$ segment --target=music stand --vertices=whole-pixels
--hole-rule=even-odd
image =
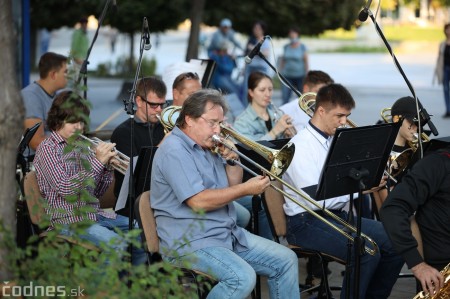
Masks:
[[[380,182],[386,166],[396,137],[399,129],[399,124],[395,123],[389,123],[387,124],[375,125],[362,127],[337,129],[329,149],[322,171],[319,182],[315,199],[322,200],[343,195],[350,194],[350,205],[349,218],[351,218],[353,206],[353,193],[358,192],[358,198],[362,200],[362,191],[378,186]],[[363,203],[361,201],[357,208],[357,216],[356,234],[353,243],[349,240],[346,267],[347,299],[350,293],[350,273],[349,269],[352,245],[354,247],[355,261],[354,298],[358,298],[359,290],[360,262],[360,256],[364,251],[365,246],[361,237],[361,207]]]
[[[42,122],[37,123],[31,127],[26,129],[20,142],[18,146],[17,162],[21,167],[22,173],[24,174],[28,172],[29,172],[29,155],[26,160],[23,154],[28,146],[29,146],[29,143],[34,136],[40,126]]]

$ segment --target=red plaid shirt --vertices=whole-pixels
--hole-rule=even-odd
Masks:
[[[88,219],[95,221],[97,213],[109,218],[115,218],[115,213],[107,213],[101,210],[98,198],[102,196],[112,181],[112,172],[107,170],[99,160],[93,155],[85,155],[75,150],[65,154],[64,149],[67,145],[66,141],[56,132],[52,132],[52,134],[48,137],[38,146],[34,160],[39,188],[42,195],[48,202],[48,206],[45,211],[51,216],[51,224],[57,223],[68,224]],[[83,207],[91,207],[94,212],[87,212],[83,214],[76,214],[75,211]],[[82,189],[86,189],[92,197],[88,200],[80,198]],[[85,182],[86,178],[92,178],[96,187],[86,186]],[[89,172],[83,167],[82,162],[86,162],[92,166]],[[73,200],[66,197],[72,196]]]

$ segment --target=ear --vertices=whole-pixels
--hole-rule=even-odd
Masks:
[[[393,123],[397,123],[400,119],[401,118],[397,115],[394,115],[392,118]]]
[[[192,127],[193,123],[194,123],[194,119],[187,115],[185,117],[185,123],[186,123],[188,127]]]
[[[136,96],[135,98],[135,102],[138,107],[141,107],[143,103],[143,101],[141,97],[140,96]]]

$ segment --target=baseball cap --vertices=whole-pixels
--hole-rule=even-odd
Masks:
[[[232,27],[232,23],[230,19],[226,18],[224,19],[222,19],[220,23],[220,27]]]
[[[391,114],[392,116],[397,115],[401,116],[410,120],[417,119],[417,115],[416,104],[415,99],[410,96],[406,96],[408,97],[403,97],[398,99],[393,105],[391,109]]]

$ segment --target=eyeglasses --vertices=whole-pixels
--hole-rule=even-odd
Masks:
[[[154,103],[147,101],[144,97],[140,96],[141,99],[153,109],[157,109],[159,106],[162,110],[163,109],[166,107],[167,107],[168,103],[167,102],[161,103]]]
[[[219,126],[220,128],[220,125],[224,122],[215,121],[207,119],[202,116],[199,117],[206,121],[210,128],[215,128]]]

